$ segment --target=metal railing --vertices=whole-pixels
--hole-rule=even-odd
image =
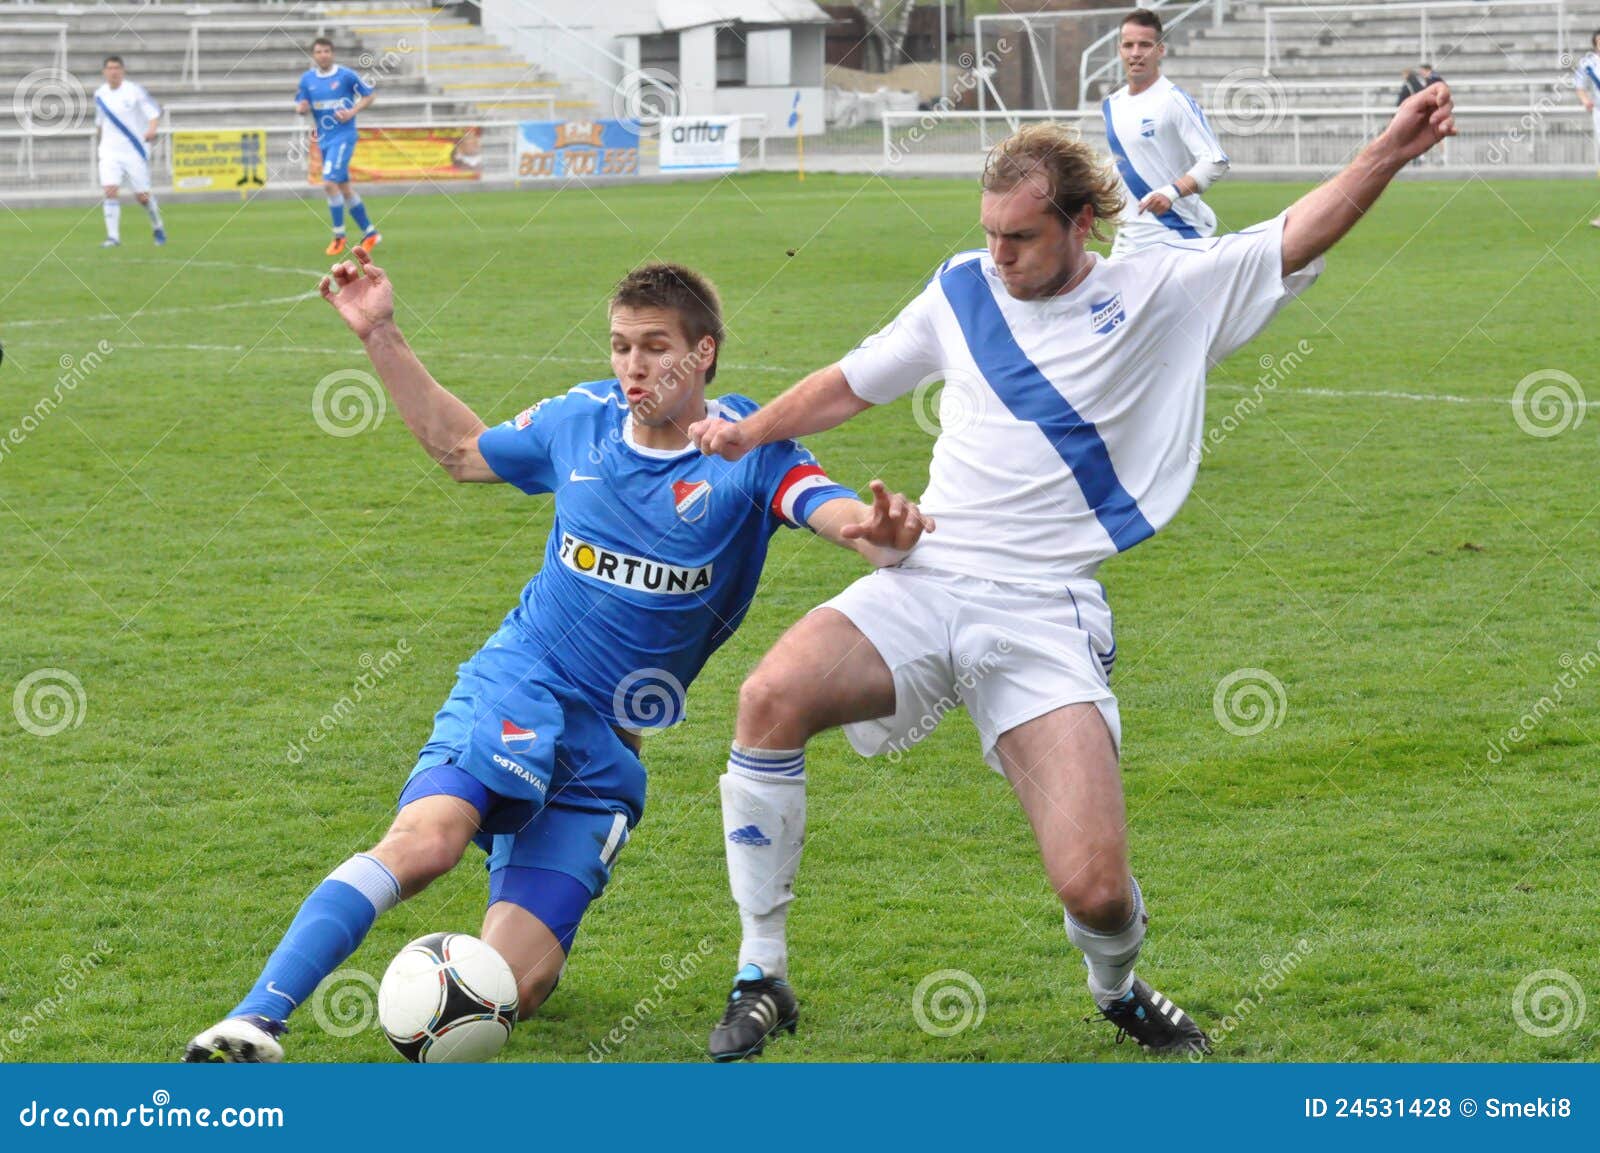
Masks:
[[[98,195],[98,132],[80,119],[76,124],[56,127],[43,134],[25,129],[0,129],[0,157],[16,156],[15,164],[0,165],[0,194],[61,196]],[[262,131],[267,137],[265,161],[269,186],[311,188],[309,161],[311,127],[305,123],[266,123],[241,119],[176,130],[170,120],[163,120],[149,152],[152,185],[164,195],[172,194],[171,137],[175,131],[229,132]],[[518,120],[438,119],[416,127],[481,129],[482,137],[480,178],[475,182],[498,186],[528,179],[518,175]],[[752,170],[764,170],[768,166],[769,120],[763,113],[731,116],[741,122],[741,162]],[[659,155],[652,137],[641,138],[641,171],[652,171]],[[375,127],[408,127],[404,122]],[[549,180],[549,187],[560,187],[560,181]]]
[[[1447,10],[1483,12],[1488,9],[1525,8],[1553,12],[1555,27],[1554,49],[1559,54],[1562,50],[1566,35],[1566,0],[1520,0],[1423,0],[1423,2],[1372,3],[1347,5],[1333,4],[1293,5],[1264,7],[1263,73],[1270,75],[1272,67],[1278,63],[1273,19],[1292,15],[1326,13],[1345,17],[1365,13],[1393,16],[1414,12],[1418,14],[1418,61],[1430,61],[1434,54],[1430,46],[1429,13]],[[1319,21],[1319,28],[1326,27],[1326,21]]]
[[[1591,115],[1563,92],[1554,91],[1526,105],[1486,105],[1453,109],[1459,135],[1446,139],[1420,162],[1423,173],[1490,173],[1512,169],[1539,170],[1550,175],[1592,175],[1596,152]],[[1252,170],[1321,175],[1346,162],[1386,125],[1393,110],[1369,106],[1281,110],[1239,126],[1215,115],[1210,121],[1233,160],[1232,171],[1248,175]],[[1099,107],[1089,107],[1067,112],[1047,109],[961,112],[885,111],[882,127],[881,170],[954,171],[974,168],[994,142],[1025,121],[1050,120],[1074,124],[1086,140],[1103,141],[1103,118]],[[819,141],[813,150],[821,157],[826,145]]]
[[[346,17],[311,20],[197,20],[190,24],[179,82],[198,90],[201,85],[202,59],[202,33],[241,31],[282,32],[286,35],[296,34],[298,47],[300,39],[328,35],[332,30],[357,28],[420,30],[419,76],[426,82],[429,78],[431,15],[419,13],[418,18],[367,19]],[[402,55],[410,50],[402,38]]]
[[[501,93],[481,96],[443,96],[430,94],[411,96],[382,96],[369,111],[362,113],[363,122],[374,123],[382,114],[401,109],[422,109],[422,126],[435,126],[433,111],[435,106],[473,105],[482,110],[510,104],[541,104],[546,119],[555,119],[557,100],[555,96],[530,96],[515,89]],[[167,128],[176,125],[176,115],[218,113],[293,113],[292,103],[283,99],[276,100],[189,102],[163,105],[162,122]],[[536,119],[535,115],[519,108],[515,115],[502,118],[509,120]],[[211,124],[195,127],[211,130]],[[292,120],[285,123],[291,127],[296,123]]]
[[[974,19],[974,58],[981,63],[985,58],[985,28],[1020,26],[1029,46],[1035,78],[1047,107],[1054,108],[1057,84],[1054,77],[1053,55],[1039,42],[1038,28],[1074,21],[1099,20],[1126,15],[1139,9],[1140,5],[1121,7],[1034,12],[1009,12],[977,15]],[[1086,99],[1091,85],[1120,66],[1118,47],[1120,23],[1087,45],[1078,58],[1078,100]],[[1166,37],[1199,11],[1211,11],[1214,26],[1222,21],[1230,0],[1193,0],[1172,19],[1163,21]],[[978,86],[979,111],[987,111],[991,94],[997,106],[1004,106],[987,75]],[[1185,0],[1153,0],[1142,7],[1164,12],[1181,4]],[[1050,72],[1045,71],[1047,56],[1053,61]],[[1107,57],[1102,63],[1094,63],[1103,53]]]
[[[1079,58],[1079,96],[1081,102],[1090,90],[1090,85],[1110,73],[1114,73],[1121,63],[1119,49],[1120,25],[1087,46]],[[1220,27],[1225,17],[1229,0],[1200,0],[1169,21],[1163,19],[1163,40],[1169,39],[1173,30],[1181,26],[1197,11],[1208,10],[1212,13],[1212,27]],[[1159,0],[1148,7],[1153,10],[1163,10],[1171,0]],[[1094,59],[1103,52],[1109,57],[1102,63],[1091,66]]]

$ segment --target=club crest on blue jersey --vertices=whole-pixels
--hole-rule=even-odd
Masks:
[[[1106,300],[1090,302],[1091,316],[1090,320],[1092,331],[1097,334],[1109,334],[1126,322],[1126,317],[1120,293]]]
[[[678,480],[673,482],[672,489],[677,515],[686,522],[693,523],[703,518],[708,507],[712,485],[707,480],[689,481]]]
[[[502,720],[501,738],[504,745],[512,751],[527,749],[537,740],[537,733],[533,730],[523,728],[509,720]]]

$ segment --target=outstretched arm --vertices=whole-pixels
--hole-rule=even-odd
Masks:
[[[435,381],[413,353],[394,321],[392,283],[364,250],[356,248],[353,261],[341,262],[320,283],[321,293],[357,335],[410,431],[434,460],[459,482],[495,483],[502,479],[489,467],[478,447],[478,438],[487,426],[468,406]]]
[[[832,428],[873,406],[853,392],[839,364],[835,364],[810,374],[769,404],[737,423],[711,417],[691,425],[687,433],[703,453],[736,460],[764,444],[800,437]]]
[[[1342,172],[1302,197],[1288,210],[1283,231],[1283,274],[1287,276],[1302,269],[1328,250],[1355,225],[1404,166],[1455,132],[1451,94],[1444,82],[1429,86],[1405,101],[1383,133],[1367,145]]]
[[[880,480],[873,480],[870,485],[874,499],[870,505],[843,497],[821,504],[810,516],[809,525],[817,534],[842,547],[855,550],[874,567],[883,567],[899,563],[925,532],[935,531],[935,520],[923,515],[915,502],[901,494],[891,494]]]

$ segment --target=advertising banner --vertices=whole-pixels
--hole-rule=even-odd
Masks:
[[[519,124],[513,170],[519,179],[549,179],[569,177],[636,175],[639,169],[639,125],[633,120],[602,119],[590,121],[532,121]]]
[[[735,116],[702,116],[698,117],[663,117],[660,122],[660,167],[661,171],[712,170],[732,171],[739,167],[740,153],[740,120]]]
[[[370,182],[427,180],[438,181],[467,181],[480,179],[482,159],[481,128],[476,126],[458,127],[362,127],[349,166],[350,180],[357,183]],[[322,184],[322,156],[314,138],[309,155],[308,182]]]
[[[250,190],[264,186],[267,177],[266,154],[266,132],[262,130],[235,130],[231,131],[178,131],[171,134],[171,164],[174,191]]]

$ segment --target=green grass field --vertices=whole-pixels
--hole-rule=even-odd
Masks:
[[[1323,280],[1256,342],[1213,372],[1208,424],[1220,431],[1184,514],[1156,539],[1101,570],[1117,615],[1121,707],[1135,870],[1153,923],[1140,970],[1221,1035],[1217,1060],[1591,1059],[1600,1004],[1540,1022],[1557,969],[1591,1000],[1600,994],[1591,929],[1600,902],[1597,420],[1575,409],[1560,435],[1529,436],[1508,404],[1519,381],[1542,369],[1569,373],[1597,400],[1592,183],[1405,184],[1333,256]],[[149,248],[135,209],[121,251],[99,252],[99,208],[0,213],[0,704],[39,669],[70,673],[79,699],[51,699],[33,679],[20,702],[37,735],[0,706],[0,1059],[170,1060],[247,987],[304,893],[345,855],[370,846],[458,664],[492,631],[537,564],[550,520],[548,499],[457,485],[432,468],[392,408],[376,428],[332,437],[313,419],[313,392],[327,374],[367,365],[332,310],[312,295],[327,224],[316,202],[169,205],[171,245]],[[493,423],[577,381],[608,376],[603,299],[618,275],[650,255],[682,260],[719,281],[732,322],[717,388],[766,399],[885,321],[949,252],[982,243],[969,182],[749,176],[714,184],[372,199],[404,327],[433,373]],[[1060,914],[1006,783],[981,765],[974,729],[957,713],[898,765],[858,758],[836,732],[813,743],[809,841],[791,921],[800,1035],[767,1060],[1101,1061],[1137,1058],[1091,1010]],[[741,678],[788,623],[854,578],[856,559],[799,533],[783,533],[743,631],[715,657],[690,696],[690,720],[649,742],[650,810],[591,912],[559,993],[509,1044],[510,1060],[699,1060],[731,977],[738,918],[726,893],[717,785]],[[811,443],[832,473],[863,487],[872,476],[920,492],[932,444],[904,404],[875,411]],[[404,941],[441,928],[477,931],[486,890],[480,855],[380,922],[350,965],[375,978]],[[338,997],[319,1002],[332,1031],[309,1008],[289,1038],[292,1058],[337,1061],[394,1059],[380,1032],[341,1027]],[[912,996],[940,970],[963,970],[981,986],[984,1012],[948,1037],[918,1026]],[[1263,670],[1284,686],[1264,731],[1236,736],[1218,721],[1218,683],[1238,669]],[[1229,227],[1274,214],[1298,187],[1225,181],[1210,198]],[[326,713],[343,718],[294,764],[288,750]]]

